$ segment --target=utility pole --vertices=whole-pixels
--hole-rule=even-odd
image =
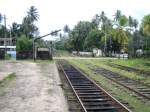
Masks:
[[[6,15],[4,15],[3,19],[4,17],[4,41],[5,51],[5,56],[6,54],[7,50],[7,46],[6,43],[7,45],[6,36],[7,36],[6,33]]]

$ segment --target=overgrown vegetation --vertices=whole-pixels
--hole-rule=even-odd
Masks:
[[[134,59],[124,60],[120,60],[114,61],[116,60],[111,60],[112,63],[114,63],[122,65],[131,67],[136,68],[143,70],[149,71],[148,70],[150,71],[150,59],[149,58],[145,59],[141,58],[143,59]]]
[[[16,48],[17,51],[32,51],[32,40],[27,37],[24,35],[21,36],[21,37],[17,39]]]

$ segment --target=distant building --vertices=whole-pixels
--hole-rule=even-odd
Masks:
[[[4,55],[3,56],[5,55],[2,53],[6,53],[12,56],[12,57],[16,57],[16,40],[13,38],[0,38],[0,51],[1,51],[0,55]]]
[[[0,46],[15,46],[16,44],[16,40],[13,38],[0,38]]]

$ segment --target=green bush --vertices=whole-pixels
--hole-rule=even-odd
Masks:
[[[27,37],[24,35],[21,36],[21,37],[17,39],[16,50],[19,51],[31,51],[32,49],[32,40]]]

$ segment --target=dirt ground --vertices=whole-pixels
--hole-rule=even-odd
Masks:
[[[6,87],[5,90],[5,94],[0,96],[0,112],[68,112],[68,109],[66,101],[62,90],[60,86],[60,81],[57,69],[55,64],[39,64],[30,62],[22,61],[14,61],[12,62],[10,61],[0,62],[0,71],[15,72],[16,76],[16,80],[11,83],[11,86]]]

